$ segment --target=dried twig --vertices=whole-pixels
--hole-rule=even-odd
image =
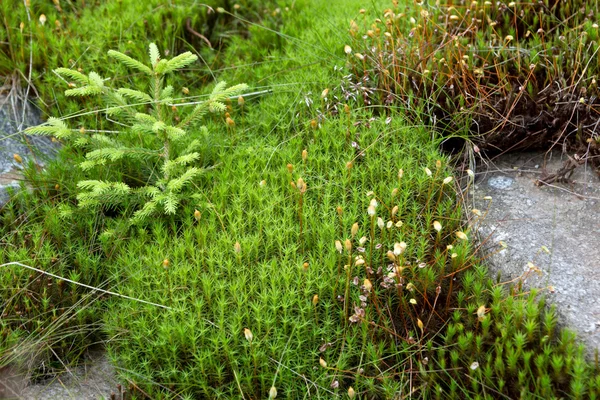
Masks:
[[[213,48],[211,42],[203,35],[194,30],[191,25],[191,18],[188,17],[186,20],[186,25],[185,23],[186,30],[195,36],[203,40],[211,49]]]
[[[538,186],[547,185],[551,184],[555,182],[568,182],[568,181],[576,167],[584,163],[588,158],[580,158],[576,156],[572,157],[567,155],[568,159],[559,170],[552,174],[545,174],[539,179],[534,183]]]

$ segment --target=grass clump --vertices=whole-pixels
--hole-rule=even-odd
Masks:
[[[478,147],[491,153],[542,148],[564,144],[577,149],[590,149],[589,161],[597,167],[599,136],[595,129],[597,96],[598,56],[598,6],[596,2],[571,0],[567,1],[535,1],[515,2],[475,1],[457,4],[427,2],[404,4],[395,1],[375,18],[366,13],[352,21],[350,26],[351,44],[346,48],[352,71],[351,81],[370,89],[362,93],[369,103],[384,105],[401,104],[404,108],[417,110],[413,117],[437,128],[450,137],[466,130]],[[459,143],[449,141],[448,148],[458,147]]]
[[[105,255],[97,245],[98,229],[102,229],[102,219],[99,215],[89,214],[82,218],[65,221],[60,214],[59,204],[73,196],[71,191],[79,174],[56,163],[48,165],[48,171],[42,175],[33,164],[24,169],[25,177],[20,192],[2,207],[0,215],[0,297],[1,301],[0,338],[0,370],[3,379],[7,378],[4,369],[6,367],[35,381],[64,370],[66,365],[77,362],[89,346],[103,339],[98,316],[101,312],[101,293],[86,290],[75,283],[82,283],[102,288],[106,286],[106,276],[102,268],[102,260]],[[4,265],[7,263],[21,263],[37,270],[26,268],[16,264]]]

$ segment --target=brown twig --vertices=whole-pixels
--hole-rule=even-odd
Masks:
[[[559,170],[552,174],[542,176],[540,179],[536,180],[535,184],[539,186],[551,184],[555,182],[567,182],[570,177],[575,169],[577,167],[585,162],[586,158],[575,158],[567,155],[568,159],[564,164]]]
[[[211,49],[213,48],[211,42],[203,35],[194,30],[191,25],[191,18],[187,17],[185,26],[187,31],[197,37],[204,41]]]

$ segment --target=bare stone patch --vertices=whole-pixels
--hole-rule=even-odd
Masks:
[[[118,394],[116,372],[104,351],[97,350],[88,352],[83,363],[74,367],[70,367],[61,374],[38,383],[30,384],[26,376],[20,376],[15,369],[0,371],[0,376],[5,383],[4,392],[0,384],[0,398],[7,399],[41,400],[62,399],[87,400],[110,399],[112,395],[116,395],[115,400],[124,397]]]
[[[487,213],[479,229],[484,254],[494,253],[489,259],[490,273],[494,278],[501,273],[501,281],[522,281],[525,288],[540,288],[544,290],[550,303],[556,304],[562,323],[576,332],[579,338],[585,343],[590,355],[600,348],[600,179],[592,170],[584,165],[577,168],[567,182],[536,186],[536,181],[551,171],[560,169],[565,161],[558,152],[548,154],[542,153],[517,153],[504,156],[491,164],[487,172],[479,172],[471,195],[475,207]],[[491,200],[484,197],[491,196]]]
[[[36,108],[29,102],[24,100],[18,95],[11,92],[7,95],[0,93],[0,206],[8,202],[8,187],[19,188],[18,182],[21,178],[20,171],[21,165],[15,161],[14,154],[20,155],[23,163],[33,161],[38,165],[43,166],[46,159],[55,157],[59,145],[47,137],[26,135],[22,131],[28,127],[41,123],[40,114]]]

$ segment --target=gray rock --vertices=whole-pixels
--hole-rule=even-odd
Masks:
[[[117,380],[115,369],[102,350],[87,352],[85,362],[79,366],[67,368],[65,372],[45,381],[29,385],[27,376],[20,375],[14,370],[0,371],[0,398],[8,399],[39,400],[64,399],[87,400],[110,399],[113,393],[117,394],[115,398],[119,399],[123,396],[118,395]]]
[[[540,288],[544,290],[550,303],[555,303],[562,323],[576,332],[578,336],[587,346],[590,355],[600,347],[600,178],[589,168],[584,165],[577,168],[569,183],[555,183],[551,186],[535,186],[535,181],[543,175],[544,167],[549,173],[558,170],[563,164],[560,153],[523,153],[507,155],[493,162],[488,171],[478,173],[472,194],[472,205],[486,214],[482,221],[473,221],[478,227],[484,254],[493,254],[489,259],[489,268],[493,277],[501,273],[502,281],[521,280],[526,288]],[[484,200],[485,196],[491,196],[493,200]],[[505,248],[498,242],[505,242]]]
[[[48,159],[55,157],[59,146],[48,137],[25,135],[22,131],[28,127],[41,123],[40,112],[28,101],[24,101],[17,96],[0,94],[0,205],[4,204],[8,199],[7,187],[19,187],[18,182],[22,176],[20,172],[23,166],[14,160],[14,154],[18,154],[26,164],[31,161],[43,167]]]

